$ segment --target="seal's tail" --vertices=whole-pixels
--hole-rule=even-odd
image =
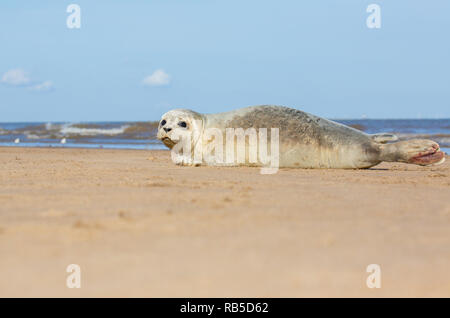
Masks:
[[[381,152],[379,160],[391,162],[403,162],[421,165],[440,164],[445,161],[445,153],[439,150],[439,145],[435,142],[430,140],[420,139],[413,139],[411,140],[403,141],[387,144],[381,144],[380,147]]]

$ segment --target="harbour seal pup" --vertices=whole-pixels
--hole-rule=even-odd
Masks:
[[[422,165],[442,163],[445,159],[445,154],[439,150],[439,145],[431,140],[417,139],[394,142],[399,139],[394,135],[386,133],[374,134],[369,134],[330,120],[324,119],[299,110],[280,106],[263,105],[248,107],[228,112],[213,114],[202,114],[186,109],[180,109],[172,110],[163,115],[159,124],[157,136],[168,148],[174,150],[180,138],[173,137],[187,132],[191,135],[189,153],[182,155],[179,149],[171,156],[178,165],[224,165],[224,161],[198,160],[193,159],[195,151],[204,152],[212,141],[218,138],[224,140],[228,128],[240,129],[271,130],[271,135],[275,136],[273,128],[278,128],[279,134],[279,149],[273,148],[274,140],[268,141],[268,148],[279,152],[278,167],[301,168],[344,168],[351,169],[372,167],[383,161],[394,162],[401,162]],[[245,157],[243,162],[228,162],[227,165],[241,165],[264,166],[261,158],[252,161],[249,153],[258,147],[244,137],[245,141]],[[215,138],[205,137],[205,132],[209,129],[214,129],[223,135],[216,134]],[[230,148],[223,147],[220,151],[229,152]],[[259,140],[264,136],[257,134]]]

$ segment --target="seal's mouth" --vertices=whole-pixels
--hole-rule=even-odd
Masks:
[[[165,137],[160,140],[167,146],[167,147],[171,149],[176,143],[172,141],[169,137]]]

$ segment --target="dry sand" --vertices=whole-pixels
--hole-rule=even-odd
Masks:
[[[171,163],[169,151],[158,151],[0,148],[0,296],[94,296],[207,297],[390,296],[450,296],[450,160],[441,166],[425,167],[402,164],[382,164],[370,170],[311,170],[283,169],[274,175],[259,175],[259,168],[179,167]],[[66,288],[66,267],[73,263],[81,265],[81,289]],[[370,289],[366,287],[367,265],[375,263],[381,266],[381,289]]]

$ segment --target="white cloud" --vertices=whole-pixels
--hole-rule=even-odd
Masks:
[[[24,86],[28,85],[31,81],[30,77],[28,75],[24,70],[20,69],[14,69],[7,71],[2,77],[2,83],[15,86]]]
[[[24,87],[34,91],[40,92],[49,91],[53,88],[53,82],[49,80],[41,82],[36,81],[31,79],[28,73],[22,69],[18,68],[19,69],[14,69],[10,70],[3,74],[0,82],[8,85]]]
[[[31,86],[28,88],[32,90],[41,92],[42,91],[48,91],[52,89],[53,88],[53,84],[52,81],[44,81],[44,82]]]
[[[170,77],[164,70],[160,69],[158,69],[148,76],[143,79],[142,83],[147,86],[161,86],[168,85],[170,82]]]

